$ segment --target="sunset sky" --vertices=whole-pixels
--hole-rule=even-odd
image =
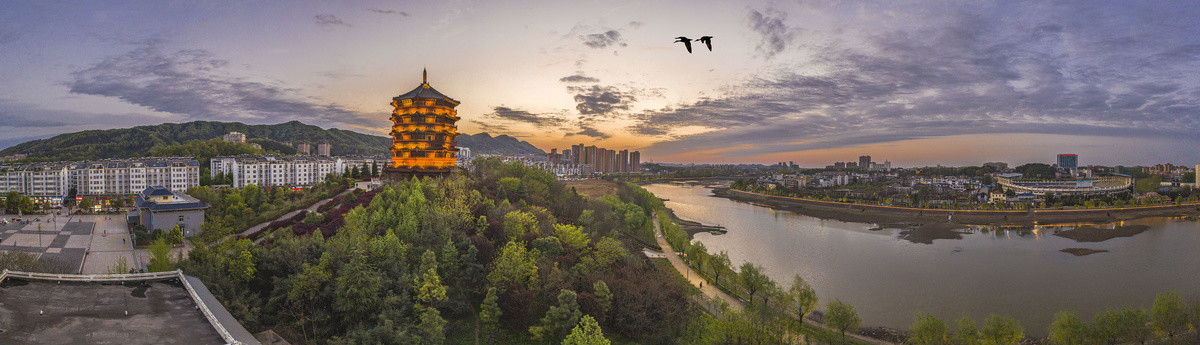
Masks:
[[[366,1],[4,1],[0,25],[0,148],[30,139],[81,130],[200,120],[271,124],[293,120],[381,135],[387,132],[390,98],[416,87],[425,67],[434,88],[462,102],[460,132],[510,134],[547,150],[579,143],[643,151],[643,160],[662,162],[794,162],[819,167],[865,154],[900,165],[1052,162],[1056,153],[1079,153],[1081,164],[1200,164],[1200,5],[1187,1],[913,1],[447,1]],[[691,55],[673,37],[714,36],[712,52],[697,43]]]

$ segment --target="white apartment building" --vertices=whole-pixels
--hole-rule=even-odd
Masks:
[[[220,172],[232,177],[233,182],[232,186],[236,188],[242,188],[248,185],[269,186],[310,186],[324,181],[326,175],[331,173],[341,175],[347,167],[356,166],[361,167],[364,163],[368,166],[375,162],[380,170],[385,166],[384,159],[376,157],[352,157],[348,158],[321,156],[275,156],[244,155],[229,157],[216,157],[211,160],[210,173],[214,176]]]
[[[14,191],[40,202],[60,203],[69,193],[71,188],[75,188],[78,196],[130,195],[139,193],[149,186],[162,186],[182,191],[199,185],[199,164],[195,159],[184,157],[164,157],[158,158],[121,159],[85,162],[25,163],[0,166],[0,194]]]

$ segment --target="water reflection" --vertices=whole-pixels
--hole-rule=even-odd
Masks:
[[[776,282],[789,282],[793,274],[800,274],[814,286],[823,302],[835,297],[854,305],[867,325],[908,328],[914,312],[925,311],[947,320],[966,314],[981,320],[991,313],[1008,314],[1022,321],[1028,335],[1044,335],[1054,311],[1072,309],[1086,319],[1107,307],[1148,306],[1157,292],[1176,288],[1186,297],[1200,297],[1200,279],[1195,272],[1200,259],[1200,223],[1176,218],[1151,218],[1106,224],[1051,224],[1020,227],[980,225],[966,226],[959,240],[935,240],[930,244],[911,243],[897,238],[904,229],[878,224],[852,223],[820,219],[711,196],[711,189],[657,184],[645,187],[666,201],[667,206],[682,218],[729,229],[726,235],[697,234],[695,238],[713,251],[728,251],[735,265],[747,260],[762,265]],[[1082,243],[1054,234],[1081,227],[1113,228],[1144,225],[1148,230],[1134,236]],[[1079,257],[1060,251],[1071,247],[1105,251]]]

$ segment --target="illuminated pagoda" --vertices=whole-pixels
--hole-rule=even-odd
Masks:
[[[427,72],[423,71],[422,83],[411,91],[393,98],[391,104],[394,108],[391,118],[394,124],[391,133],[393,137],[391,165],[385,170],[389,179],[395,180],[413,176],[428,176],[448,173],[455,169],[456,159],[454,155],[457,150],[455,139],[458,135],[456,124],[459,118],[455,109],[460,103],[432,88],[427,81]]]

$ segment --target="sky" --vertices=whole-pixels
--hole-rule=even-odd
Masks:
[[[16,1],[0,1],[0,147],[65,132],[200,120],[269,124],[293,121],[383,135],[389,131],[390,98],[419,86],[422,69],[428,69],[430,85],[459,101],[460,133],[510,134],[548,151],[578,143],[642,151],[643,161],[715,163],[792,161],[813,168],[868,155],[897,166],[976,165],[990,161],[1051,163],[1057,153],[1079,153],[1081,164],[1200,164],[1200,3],[1185,1],[552,1]],[[676,38],[712,36],[712,51],[694,41],[692,54]]]

